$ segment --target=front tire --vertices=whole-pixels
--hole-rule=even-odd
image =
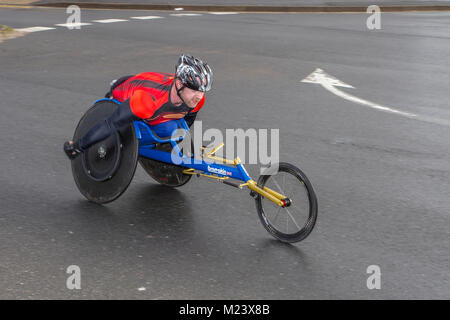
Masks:
[[[258,180],[257,184],[261,188],[267,187],[288,197],[292,202],[291,206],[283,208],[258,194],[255,200],[258,215],[263,225],[270,234],[282,242],[294,243],[304,240],[311,232],[316,222],[318,209],[317,198],[313,188],[310,182],[304,173],[298,168],[292,164],[281,162],[276,173],[271,175],[261,175]],[[276,223],[281,221],[281,224]]]

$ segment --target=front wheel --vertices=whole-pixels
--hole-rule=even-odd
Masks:
[[[312,230],[316,222],[318,209],[316,196],[312,186],[305,174],[298,168],[288,163],[281,162],[276,173],[269,175],[261,175],[258,180],[257,184],[261,188],[267,187],[285,196],[290,200],[291,204],[283,208],[260,195],[257,196],[256,203],[257,212],[263,225],[272,236],[282,241],[291,243],[300,241],[306,238]]]

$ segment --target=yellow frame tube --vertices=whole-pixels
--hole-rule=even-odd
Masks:
[[[254,180],[250,180],[246,183],[247,187],[253,191],[254,191],[273,202],[279,206],[281,207],[285,205],[285,203],[281,200],[286,198],[286,197],[276,192],[269,188],[265,187],[262,190],[261,188],[257,186],[256,182]]]
[[[282,200],[287,197],[267,187],[261,188],[257,186],[257,184],[254,180],[250,180],[245,183],[240,185],[240,187],[246,186],[253,191],[254,191],[278,205],[278,206],[282,207],[286,204]],[[240,162],[239,156],[233,160],[212,156],[216,151],[223,147],[224,143],[221,143],[220,145],[213,149],[210,153],[206,154],[203,152],[203,155],[213,160],[217,160],[227,164],[229,164],[237,166]],[[188,174],[198,174],[206,177],[221,180],[225,180],[230,178],[227,177],[220,177],[199,173],[195,173],[193,169],[187,169],[182,172]],[[206,148],[202,147],[203,150]]]
[[[214,160],[220,161],[224,163],[234,165],[234,161],[227,159],[214,156],[206,155],[207,158]]]
[[[223,141],[222,143],[215,147],[212,151],[207,154],[209,156],[211,156],[212,155],[224,146],[224,145]]]
[[[221,180],[226,180],[230,178],[228,177],[220,177],[212,175],[205,174],[193,171],[195,170],[193,169],[186,169],[182,171],[184,172],[182,173],[186,174],[195,175],[199,175],[214,179]]]
[[[235,161],[224,158],[213,156],[216,152],[224,146],[224,143],[222,143],[217,146],[210,152],[206,154],[204,153],[205,147],[202,147],[203,152],[202,157],[203,158],[205,157],[210,159],[212,160],[219,161],[226,164],[235,165]]]

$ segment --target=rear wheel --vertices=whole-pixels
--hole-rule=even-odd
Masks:
[[[138,141],[135,135],[134,127],[131,123],[102,141],[95,144],[78,157],[71,161],[72,171],[75,182],[81,193],[90,201],[103,204],[113,201],[123,194],[131,182],[134,175],[138,159]],[[87,133],[95,124],[111,115],[119,107],[115,102],[107,100],[101,100],[96,103],[83,115],[78,124],[74,134],[73,141],[77,141]]]
[[[155,160],[144,157],[139,157],[139,163],[152,178],[161,184],[171,187],[179,187],[187,183],[191,179],[192,175],[182,173],[186,168],[179,166]],[[166,143],[160,145],[156,147],[158,150],[171,153],[172,149],[172,145],[170,143]]]
[[[314,227],[317,217],[317,213],[318,209],[316,196],[312,186],[305,174],[298,168],[288,163],[279,163],[278,171],[272,175],[261,175],[258,180],[258,186],[261,188],[267,187],[286,196],[292,202],[284,208],[277,205],[273,202],[259,195],[256,197],[256,206],[258,214],[263,225],[270,234],[281,241],[291,243],[300,241],[306,238],[310,233]]]

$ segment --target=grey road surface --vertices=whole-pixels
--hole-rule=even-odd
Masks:
[[[339,0],[330,0],[326,1],[322,0],[281,0],[277,1],[273,0],[134,0],[130,1],[118,0],[55,0],[40,0],[35,3],[59,3],[64,2],[68,3],[73,2],[85,2],[108,3],[122,3],[145,4],[156,4],[189,5],[236,5],[279,6],[354,6],[385,5],[442,5],[449,4],[450,0],[433,1],[435,0],[355,0],[351,1]],[[8,0],[10,3],[14,3],[14,0]]]
[[[167,12],[148,13],[112,10],[82,10],[82,21],[93,23],[76,31],[60,27],[47,31],[35,32],[0,44],[0,143],[3,151],[0,160],[0,299],[437,299],[449,299],[450,186],[449,127],[378,110],[341,98],[321,85],[300,82],[318,68],[355,88],[338,88],[342,92],[392,109],[449,121],[450,34],[448,13],[383,14],[381,30],[367,30],[365,14],[261,14],[172,16]],[[76,189],[68,162],[62,151],[62,143],[71,136],[81,115],[106,92],[109,81],[122,75],[148,71],[172,72],[177,58],[182,51],[203,57],[214,69],[215,83],[199,116],[204,128],[278,128],[280,132],[280,159],[300,166],[314,184],[319,200],[319,215],[316,227],[306,240],[290,246],[274,240],[261,225],[249,194],[208,179],[196,178],[178,190],[160,186],[139,167],[129,189],[115,202],[102,206],[90,203]],[[68,14],[58,9],[0,9],[0,23],[19,28],[65,23]],[[81,268],[81,290],[68,290],[66,269],[73,264]],[[367,289],[367,267],[377,265],[381,271],[381,289]],[[91,20],[118,18],[130,20],[102,25]],[[136,20],[129,17],[152,14],[164,17],[156,20]],[[250,174],[257,178],[259,166],[249,165]]]

